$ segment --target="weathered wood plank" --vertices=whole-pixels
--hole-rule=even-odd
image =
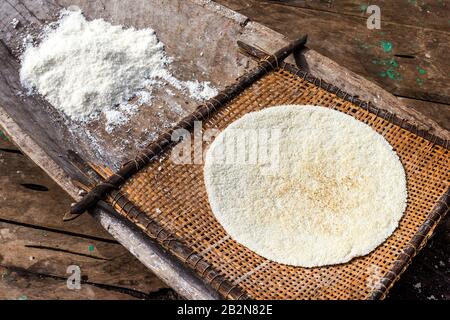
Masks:
[[[448,30],[442,31],[420,28],[388,22],[384,22],[380,30],[367,30],[365,20],[334,12],[311,10],[300,7],[280,5],[272,2],[249,0],[243,1],[217,0],[222,4],[227,5],[253,20],[261,23],[293,39],[300,34],[309,33],[308,47],[332,59],[341,65],[380,85],[386,90],[396,95],[441,103],[450,104],[450,88],[447,84],[450,71],[450,66],[447,62],[447,56],[450,49],[450,35],[448,21],[444,22]],[[398,10],[399,4],[391,1],[383,6]],[[340,2],[336,2],[336,9],[341,6]],[[398,19],[403,19],[403,13]]]
[[[73,233],[77,233],[81,236],[93,236],[107,240],[114,240],[108,233],[98,226],[94,219],[88,215],[83,216],[76,220],[65,223],[62,221],[62,217],[73,200],[68,197],[66,192],[61,189],[52,179],[27,157],[22,153],[10,141],[0,141],[0,218],[6,220],[49,228],[61,231],[67,231]]]
[[[18,66],[16,58],[12,58],[11,54],[17,53],[16,49],[20,39],[12,35],[13,31],[1,32],[2,38],[0,60],[4,58],[8,60],[2,61],[0,95],[1,122],[23,151],[28,154],[73,197],[77,198],[78,189],[71,184],[70,178],[79,178],[78,172],[66,158],[66,149],[79,151],[84,159],[112,166],[118,166],[122,160],[130,157],[137,151],[129,148],[114,152],[114,146],[120,147],[127,139],[135,143],[147,139],[136,132],[116,132],[111,143],[111,137],[100,141],[109,154],[102,157],[96,150],[99,146],[89,145],[88,141],[73,136],[64,126],[64,122],[49,105],[40,99],[34,99],[16,95],[21,89],[17,74]],[[103,17],[116,23],[130,24],[132,16],[134,26],[160,28],[165,25],[168,16],[179,16],[188,21],[192,12],[223,22],[212,29],[206,24],[198,25],[195,29],[179,28],[175,24],[170,28],[162,28],[158,36],[165,42],[166,37],[172,37],[174,33],[189,40],[189,44],[202,43],[205,39],[191,36],[192,30],[203,31],[203,35],[209,34],[208,39],[222,32],[224,24],[227,28],[227,35],[239,34],[241,27],[241,16],[222,8],[219,14],[210,8],[204,11],[203,4],[198,5],[190,2],[182,5],[176,2],[156,3],[150,7],[146,1],[134,1],[134,6],[119,1],[109,2],[107,10],[100,2],[80,1],[65,1],[64,5],[79,4],[90,18]],[[184,296],[192,298],[217,298],[218,296],[192,275],[186,272],[176,260],[142,235],[138,236],[137,230],[128,224],[120,222],[113,216],[98,209],[96,218],[147,266],[153,269],[160,277],[168,282]],[[193,51],[198,55],[197,46],[184,47],[179,66],[180,76],[184,73],[190,76],[195,71],[191,69],[195,65],[198,79],[204,79],[205,65],[212,64],[217,65],[216,53],[227,47],[229,41],[235,42],[234,37],[222,38],[215,50],[204,52],[202,62],[191,58]],[[1,11],[2,15],[18,17],[22,25],[37,28],[44,16],[54,20],[54,13],[61,7],[55,3],[50,11],[39,7],[48,5],[27,1],[26,8],[17,10],[9,8],[9,12]],[[150,129],[149,135],[156,135],[166,127],[167,121],[177,121],[166,114],[162,115],[166,122],[161,123],[158,119],[147,114],[135,120],[144,122],[131,126],[137,130]],[[230,70],[226,74],[229,79],[219,78],[225,85],[244,69],[244,64],[236,67],[241,58],[236,50],[236,59],[231,57],[229,61],[220,65]],[[198,103],[191,101],[184,110],[193,109]],[[174,49],[169,41],[167,51],[174,57]],[[213,72],[223,74],[222,68],[216,68]],[[154,112],[154,108],[145,108],[149,113]],[[8,113],[3,112],[3,107],[9,108]],[[165,10],[157,10],[157,5]],[[133,14],[128,10],[133,7]]]
[[[430,240],[426,247],[414,259],[412,263],[402,276],[401,278],[391,291],[388,298],[398,300],[427,300],[450,300],[450,217],[448,213],[443,222],[437,229],[434,236]]]
[[[87,13],[89,18],[100,17],[119,23],[132,24],[137,27],[151,26],[156,28],[166,45],[171,56],[182,56],[181,62],[188,61],[184,66],[179,66],[180,74],[208,69],[212,82],[222,86],[244,71],[251,63],[237,53],[235,41],[240,40],[259,45],[271,53],[286,43],[286,39],[279,34],[256,23],[250,22],[244,17],[230,12],[214,4],[197,1],[178,2],[174,1],[156,2],[149,6],[147,1],[134,0],[132,4],[119,1],[108,1],[107,5],[97,2],[79,0],[75,2]],[[11,52],[14,53],[14,34],[2,33],[2,41],[8,44],[0,48],[4,53],[0,58],[0,82],[0,121],[13,136],[19,146],[73,197],[77,199],[77,190],[70,182],[70,177],[77,177],[77,172],[65,156],[65,150],[72,149],[78,151],[83,158],[104,164],[118,164],[121,158],[128,158],[134,154],[134,150],[125,149],[118,153],[113,147],[123,139],[138,140],[142,138],[137,132],[116,134],[114,142],[109,138],[102,140],[103,144],[110,147],[105,156],[100,156],[95,152],[95,148],[79,137],[75,139],[64,127],[64,122],[54,115],[54,110],[39,98],[17,97],[17,91],[21,89],[17,74],[18,64]],[[108,231],[136,256],[159,276],[186,297],[195,298],[218,297],[158,246],[140,233],[135,227],[102,209],[97,211],[96,217]],[[379,106],[418,122],[430,126],[437,132],[446,134],[435,123],[403,106],[392,96],[381,89],[319,54],[314,49],[303,54],[304,61],[312,74],[341,86],[352,94],[358,94],[363,90],[361,96],[375,102]],[[28,5],[24,14],[37,17],[23,20],[37,24],[42,18],[41,13],[46,11],[31,1],[27,1]],[[145,128],[154,119],[150,113],[143,113],[137,122],[132,124],[132,128]],[[151,133],[157,135],[162,129],[160,121],[155,126],[150,128]],[[205,58],[200,64],[196,58],[201,50],[205,50]],[[192,23],[192,21],[204,21],[189,28],[178,28]],[[173,39],[179,39],[182,46],[174,46]],[[61,5],[72,4],[67,1],[58,1]],[[167,24],[168,16],[174,23]],[[192,19],[192,17],[202,17],[202,19]],[[207,33],[207,37],[199,36]]]
[[[413,99],[398,97],[399,100],[405,104],[405,105],[414,109],[426,116],[433,119],[436,119],[436,122],[445,129],[450,131],[450,105],[446,104],[442,104],[425,101],[421,100]]]
[[[183,297],[196,300],[210,299],[221,299],[220,295],[208,285],[198,278],[191,270],[187,269],[181,262],[166,251],[157,243],[151,239],[129,221],[112,212],[113,208],[106,209],[107,205],[101,202],[95,211],[91,212],[104,228],[137,258],[156,274],[162,280],[173,288],[178,293]]]
[[[120,245],[60,234],[55,232],[39,230],[10,223],[0,222],[0,265],[9,268],[19,268],[30,272],[62,278],[68,278],[67,268],[70,264],[80,266],[83,279],[90,282],[133,290],[144,295],[166,287],[155,275],[144,267],[138,260],[133,257]]]

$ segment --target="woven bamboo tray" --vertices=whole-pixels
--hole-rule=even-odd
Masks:
[[[396,151],[406,171],[408,194],[408,205],[398,228],[387,240],[371,253],[341,265],[313,268],[292,267],[270,261],[258,255],[231,239],[212,214],[204,185],[202,164],[174,164],[169,157],[174,144],[169,141],[170,132],[148,147],[147,151],[128,163],[116,174],[105,168],[94,167],[106,181],[95,187],[74,211],[83,211],[88,203],[97,201],[106,195],[106,199],[117,212],[128,219],[179,259],[227,299],[382,299],[409,264],[412,258],[424,245],[438,223],[448,210],[450,199],[450,162],[448,142],[420,130],[394,115],[349,95],[332,85],[313,77],[306,72],[281,61],[300,44],[294,43],[273,56],[266,56],[257,68],[237,81],[236,85],[227,89],[181,122],[179,126],[192,131],[192,121],[203,120],[203,130],[214,128],[221,130],[246,113],[281,104],[311,104],[331,108],[345,113],[369,125],[386,138]],[[248,53],[261,58],[264,54],[253,48],[246,47]],[[208,147],[208,143],[203,142],[203,151]]]

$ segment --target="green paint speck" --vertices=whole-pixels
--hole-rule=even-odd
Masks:
[[[388,63],[392,66],[396,68],[400,65],[398,63],[394,58],[390,58],[392,59],[389,59]]]
[[[366,4],[361,4],[360,7],[360,11],[362,12],[366,12],[366,11],[368,7],[368,5]]]
[[[424,82],[424,80],[417,77],[416,79],[416,83],[420,86],[422,86]]]
[[[90,252],[94,251],[95,248],[94,245],[90,245],[89,244],[88,249]]]
[[[18,300],[28,300],[28,297],[25,295],[21,295],[21,296],[16,299]]]
[[[417,66],[418,73],[421,75],[423,75],[427,73],[425,69],[418,67]]]
[[[388,52],[392,51],[393,45],[391,42],[382,40],[380,43],[382,48],[384,52]]]
[[[8,137],[0,130],[0,136],[1,140],[6,141],[8,141]]]
[[[389,58],[391,59],[375,59],[371,62],[374,64],[382,66],[384,70],[378,73],[379,76],[385,78],[383,77],[388,77],[393,80],[401,80],[401,75],[397,70],[398,66],[399,68],[399,63],[393,58]]]

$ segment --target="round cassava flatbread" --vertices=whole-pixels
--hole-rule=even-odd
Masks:
[[[387,141],[370,127],[348,115],[328,108],[306,105],[282,105],[247,114],[231,124],[216,137],[207,150],[204,169],[204,178],[210,204],[214,215],[232,238],[256,253],[275,262],[296,266],[311,267],[343,263],[355,257],[368,254],[388,238],[397,227],[405,209],[407,197],[405,172],[399,158]]]

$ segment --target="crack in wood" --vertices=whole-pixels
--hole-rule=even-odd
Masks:
[[[417,58],[413,55],[403,54],[394,54],[395,57],[402,58],[410,59],[414,59]]]
[[[18,4],[19,4],[34,18],[42,24],[43,22],[40,18],[36,16],[36,15],[33,11],[28,8],[26,4],[21,1],[23,0],[18,0]]]
[[[11,49],[5,42],[1,37],[0,39],[0,43],[5,49],[9,54],[10,56],[14,57],[14,55]]]
[[[23,154],[20,150],[16,149],[8,148],[0,148],[0,150],[1,152],[10,153],[23,155]]]
[[[99,237],[82,234],[79,233],[62,230],[49,227],[35,225],[11,220],[0,218],[0,222],[14,225],[18,226],[31,228],[33,229],[61,234],[69,236],[77,237],[101,242],[114,244],[121,245],[115,240],[113,240]]]
[[[50,190],[46,187],[46,186],[33,183],[21,183],[20,185],[30,190],[42,192],[46,192]]]

